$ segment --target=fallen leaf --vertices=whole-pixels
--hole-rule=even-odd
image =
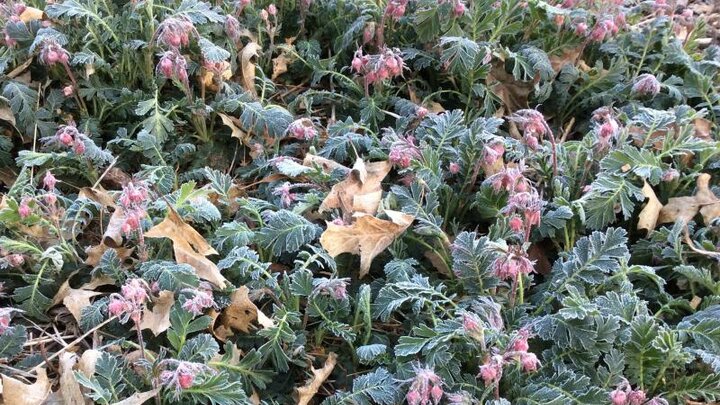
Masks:
[[[84,286],[80,288],[76,289],[70,287],[68,279],[63,283],[53,299],[52,305],[58,305],[61,301],[78,323],[81,319],[82,309],[90,305],[90,298],[101,294],[102,293],[93,291]]]
[[[694,196],[676,197],[669,199],[667,204],[663,206],[659,214],[658,223],[665,223],[682,221],[686,223],[693,219],[699,212],[703,218],[704,225],[710,224],[713,219],[720,216],[720,201],[710,189],[709,184],[711,177],[708,173],[703,173],[696,179],[697,191]]]
[[[311,370],[313,375],[306,383],[303,387],[297,388],[298,398],[297,405],[308,405],[312,399],[322,385],[327,379],[332,372],[337,362],[337,354],[330,352],[322,368],[316,369],[311,366]]]
[[[99,357],[101,356],[102,352],[98,350],[90,349],[83,352],[78,362],[77,369],[87,377],[92,377],[95,373],[96,364]]]
[[[117,206],[111,216],[106,229],[103,235],[102,243],[107,246],[113,248],[117,248],[121,246],[123,242],[123,236],[122,227],[125,221],[125,214],[123,208]]]
[[[409,227],[414,220],[414,216],[400,212],[386,210],[385,212],[391,221],[381,219],[368,215],[360,216],[352,225],[339,225],[329,222],[320,239],[321,244],[331,256],[335,257],[342,253],[349,253],[360,255],[360,270],[359,277],[361,278],[369,272],[372,261],[377,255],[383,251],[400,235]]]
[[[228,114],[218,113],[224,125],[231,129],[231,136],[236,138],[243,142],[244,142],[247,137],[247,133],[240,128],[240,123],[238,119],[227,115]]]
[[[233,329],[248,333],[250,330],[250,324],[257,319],[260,312],[256,306],[249,298],[249,289],[245,286],[241,286],[233,292],[230,298],[231,302],[229,306],[224,309],[220,317],[220,325],[228,330]]]
[[[116,402],[111,405],[143,405],[147,401],[151,399],[157,395],[160,391],[160,387],[159,387],[149,391],[141,393],[136,393],[124,400]]]
[[[526,82],[517,80],[510,74],[505,71],[504,61],[498,60],[493,62],[493,66],[486,78],[486,84],[491,90],[496,95],[502,100],[504,105],[507,110],[503,114],[508,115],[520,109],[528,108],[528,98],[534,89],[535,81]]]
[[[35,383],[31,384],[27,384],[8,376],[2,374],[3,398],[3,403],[10,405],[39,405],[43,403],[50,393],[51,389],[51,385],[48,379],[45,368],[39,368],[37,371],[37,378]]]
[[[156,337],[170,327],[170,312],[175,302],[174,292],[165,290],[160,292],[158,297],[153,299],[153,306],[151,311],[146,307],[143,311],[140,327],[142,330],[147,329],[151,330]]]
[[[205,257],[206,256],[218,254],[197,231],[189,225],[185,223],[173,208],[169,207],[166,219],[146,232],[144,237],[153,238],[168,238],[172,240],[177,263],[185,263],[193,266],[196,270],[199,277],[210,282],[222,289],[227,281],[221,274],[216,264]]]
[[[73,368],[77,362],[77,356],[73,353],[65,352],[61,354],[59,361],[60,374],[59,383],[60,387],[59,391],[63,401],[62,403],[66,405],[85,405],[85,399],[78,383],[74,375]]]
[[[347,172],[351,170],[343,165],[332,160],[319,156],[308,153],[305,157],[303,161],[303,166],[313,167],[317,166],[321,168],[324,172],[329,174],[336,170],[341,170]]]
[[[646,230],[648,233],[654,230],[659,216],[663,206],[657,198],[655,193],[651,186],[646,181],[642,189],[643,194],[647,199],[648,201],[640,213],[637,228],[639,230]]]
[[[278,56],[272,60],[273,64],[273,72],[271,78],[273,81],[282,74],[286,73],[288,70],[288,64],[289,60],[285,53],[283,53]]]
[[[254,96],[257,96],[255,85],[255,73],[256,65],[251,58],[257,57],[259,51],[263,48],[255,42],[249,42],[242,50],[240,54],[240,62],[243,88]]]
[[[88,187],[84,187],[79,190],[78,197],[83,197],[94,201],[100,204],[105,208],[110,207],[114,207],[116,206],[114,198],[106,191],[100,187],[94,188]]]
[[[24,11],[20,15],[20,20],[24,23],[26,23],[37,20],[42,20],[43,16],[43,10],[38,9],[33,7],[26,7]]]
[[[5,121],[9,123],[14,127],[16,126],[16,122],[14,114],[7,102],[3,102],[1,107],[0,105],[0,120]]]
[[[711,131],[712,127],[712,121],[704,118],[696,118],[693,122],[695,126],[695,136],[703,140],[712,141]]]
[[[433,267],[437,270],[442,274],[448,276],[452,276],[452,272],[448,265],[445,261],[439,254],[434,251],[427,250],[424,254],[424,257],[429,260]]]
[[[566,64],[575,64],[580,54],[583,50],[585,46],[579,46],[574,48],[564,48],[562,55],[551,55],[549,59],[553,70],[556,74],[559,73]]]
[[[92,267],[96,267],[100,262],[104,253],[109,249],[112,249],[102,242],[98,245],[94,246],[90,246],[85,249],[85,253],[87,254],[87,258],[85,259],[84,263]],[[121,262],[127,259],[133,252],[135,248],[129,248],[120,247],[116,248],[112,248],[116,251]]]
[[[354,213],[362,213],[373,215],[377,212],[378,207],[382,198],[382,193],[381,182],[385,178],[392,168],[392,164],[388,161],[374,162],[366,164],[359,157],[346,179],[333,186],[330,192],[323,201],[319,208],[319,212],[324,212],[334,208],[341,208],[347,218],[351,217]]]

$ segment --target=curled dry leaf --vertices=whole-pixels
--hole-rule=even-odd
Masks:
[[[173,208],[169,206],[167,218],[145,233],[145,237],[152,238],[167,238],[172,239],[176,262],[189,264],[195,268],[199,277],[210,282],[218,287],[223,288],[227,280],[222,276],[217,266],[204,256],[218,254],[197,231],[189,225],[185,223]]]
[[[78,359],[75,353],[65,352],[61,354],[59,361],[60,375],[59,381],[60,389],[60,395],[62,399],[62,403],[66,405],[84,405],[86,401],[83,395],[79,384],[74,376],[73,369]]]
[[[142,330],[147,329],[151,330],[156,337],[170,327],[170,312],[175,302],[174,295],[172,291],[165,290],[160,292],[158,297],[153,299],[153,306],[151,311],[146,307],[143,311],[140,327]]]
[[[87,377],[92,377],[95,373],[96,364],[99,357],[101,356],[102,352],[98,350],[90,349],[83,352],[78,363],[77,367],[78,371],[82,373]]]
[[[288,64],[289,60],[285,53],[283,53],[278,56],[272,60],[273,64],[273,72],[271,78],[273,81],[282,74],[286,73],[288,70]]]
[[[646,198],[647,202],[640,214],[637,226],[637,230],[646,230],[648,233],[654,230],[659,216],[663,206],[660,202],[651,186],[645,181],[642,190],[643,194]]]
[[[534,89],[535,82],[525,82],[517,80],[510,74],[505,71],[504,61],[499,60],[494,62],[491,72],[487,74],[486,84],[503,102],[506,109],[505,114],[509,114],[524,108],[528,108],[528,100],[529,96]]]
[[[105,208],[112,207],[116,207],[115,201],[112,196],[110,196],[108,192],[100,187],[94,188],[88,187],[84,187],[79,190],[78,197],[83,197],[94,201],[100,204]]]
[[[118,206],[115,209],[111,216],[106,229],[103,235],[102,244],[103,244],[111,248],[119,248],[123,242],[123,236],[122,227],[125,221],[125,214],[123,208]]]
[[[26,7],[24,11],[19,15],[20,19],[23,23],[27,23],[32,21],[41,20],[43,19],[43,15],[44,11],[33,7]]]
[[[62,303],[79,323],[83,309],[91,304],[89,299],[102,293],[93,291],[93,289],[100,285],[109,284],[113,284],[112,280],[109,281],[103,284],[89,283],[84,285],[77,289],[71,288],[68,279],[63,283],[53,299],[52,306]]]
[[[337,362],[337,354],[330,352],[322,368],[316,369],[311,366],[311,370],[313,375],[306,383],[303,387],[297,388],[298,396],[297,405],[308,405],[312,399],[322,385],[327,379],[332,372]]]
[[[255,42],[249,42],[242,50],[239,54],[242,77],[242,82],[243,88],[254,96],[257,95],[255,88],[255,75],[256,63],[252,60],[258,56],[258,52],[262,50],[261,46]]]
[[[384,220],[368,215],[360,216],[352,225],[339,225],[329,222],[320,239],[320,243],[328,252],[331,256],[335,257],[343,253],[349,253],[360,255],[360,270],[359,277],[362,277],[368,273],[373,259],[384,250],[411,225],[415,217],[401,212],[386,210],[385,212],[390,220]]]
[[[352,169],[346,179],[334,185],[320,206],[319,212],[324,212],[334,208],[341,208],[347,219],[356,213],[362,213],[372,215],[376,213],[382,197],[381,181],[385,178],[392,168],[392,164],[388,161],[374,162],[365,164],[362,159],[357,159]]]
[[[347,172],[351,170],[343,165],[332,160],[319,156],[308,153],[305,157],[303,161],[303,165],[309,167],[319,167],[326,173],[331,173],[335,170],[341,170]]]
[[[96,267],[100,262],[104,253],[111,248],[104,244],[105,243],[100,243],[99,245],[87,247],[85,250],[87,257],[84,262],[86,264],[92,267]],[[135,248],[129,248],[119,247],[113,249],[116,251],[121,262],[127,259],[131,255]]]
[[[143,405],[145,402],[154,397],[159,393],[160,389],[159,387],[147,392],[140,393],[136,393],[124,400],[116,402],[111,405]]]
[[[2,374],[3,400],[5,404],[20,405],[39,405],[43,403],[51,392],[51,385],[48,379],[45,368],[38,368],[36,382],[32,384],[26,384],[18,380]]]
[[[232,293],[230,305],[224,309],[219,317],[220,324],[213,329],[216,336],[228,336],[232,334],[232,330],[238,330],[245,333],[249,333],[251,323],[257,320],[259,324],[265,328],[274,326],[274,322],[258,309],[256,305],[249,299],[249,289],[245,286],[241,286]]]
[[[707,225],[715,218],[720,217],[720,199],[710,190],[709,183],[712,177],[708,174],[704,173],[697,178],[697,190],[695,196],[675,197],[669,199],[667,204],[663,206],[659,214],[658,223],[665,223],[681,221],[685,223],[691,220],[699,213],[702,215],[704,224]]]
[[[236,138],[240,140],[240,141],[244,143],[247,137],[247,133],[243,131],[240,127],[241,127],[240,123],[238,119],[222,113],[218,113],[224,125],[231,129],[231,136]]]

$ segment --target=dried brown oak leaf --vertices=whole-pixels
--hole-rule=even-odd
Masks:
[[[241,286],[233,292],[230,298],[231,302],[229,306],[224,309],[219,318],[220,324],[216,329],[220,328],[226,336],[233,329],[248,333],[252,322],[257,320],[259,324],[265,328],[274,326],[274,322],[261,311],[257,307],[249,298],[249,289],[245,286]]]
[[[53,299],[52,305],[63,304],[78,322],[81,320],[82,309],[90,305],[90,298],[102,294],[93,290],[102,285],[114,284],[113,279],[101,277],[93,280],[76,289],[69,286],[69,278],[63,283]]]
[[[356,213],[363,213],[375,216],[382,197],[382,191],[381,182],[391,170],[392,164],[388,161],[366,163],[361,159],[357,159],[346,179],[334,185],[320,206],[319,212],[324,212],[334,208],[341,208],[347,219]]]
[[[258,52],[262,50],[261,46],[255,42],[249,42],[242,50],[239,55],[240,59],[240,64],[242,76],[242,84],[243,88],[255,97],[257,95],[255,87],[256,67],[256,63],[252,60],[258,56]]]
[[[289,59],[285,53],[283,53],[278,56],[272,60],[273,66],[273,72],[271,78],[273,81],[278,77],[288,71],[288,65]]]
[[[648,200],[645,206],[639,215],[637,227],[638,230],[646,230],[648,233],[655,229],[659,215],[663,207],[651,186],[646,181],[642,189],[643,194]]]
[[[20,405],[39,405],[43,403],[49,395],[51,390],[51,384],[48,379],[45,368],[39,368],[37,371],[37,379],[35,383],[31,384],[27,384],[8,376],[2,374],[2,390],[3,400],[5,404]]]
[[[325,158],[321,156],[315,155],[309,153],[304,156],[303,165],[309,167],[313,167],[317,166],[324,172],[329,174],[336,170],[341,170],[346,172],[350,171],[350,169],[341,164],[329,159]]]
[[[686,223],[699,213],[701,214],[704,224],[707,225],[715,218],[720,217],[720,199],[710,190],[709,183],[712,177],[708,174],[704,173],[697,177],[697,190],[694,196],[678,197],[670,198],[667,204],[662,207],[659,214],[658,223],[665,223],[681,221]]]
[[[174,295],[172,291],[165,290],[160,292],[158,297],[153,299],[153,305],[152,310],[145,308],[143,311],[140,327],[142,330],[147,329],[151,330],[156,337],[170,327],[170,312],[175,302]]]
[[[385,213],[391,220],[383,220],[370,215],[361,215],[352,225],[339,225],[332,223],[327,223],[327,228],[320,237],[321,244],[331,256],[335,257],[343,253],[349,253],[360,255],[360,268],[359,277],[362,277],[368,273],[373,259],[384,250],[411,225],[415,217],[401,212],[386,210]]]
[[[308,405],[312,399],[322,385],[327,379],[332,372],[337,362],[337,354],[330,352],[322,368],[316,369],[311,366],[311,370],[313,375],[306,383],[303,387],[297,388],[298,396],[297,405]]]
[[[167,238],[172,239],[175,258],[178,263],[185,263],[194,267],[199,277],[210,282],[223,289],[227,281],[221,274],[216,264],[206,258],[206,256],[218,254],[197,231],[182,220],[182,219],[173,208],[169,207],[166,219],[146,232],[144,237],[153,238]]]
[[[74,375],[73,368],[78,360],[77,356],[73,353],[65,352],[59,358],[60,372],[59,383],[60,387],[59,392],[62,399],[62,403],[66,405],[83,405],[87,402],[84,397],[79,384]],[[89,399],[87,403],[91,403]]]

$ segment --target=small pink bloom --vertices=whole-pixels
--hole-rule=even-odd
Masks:
[[[654,75],[650,74],[643,74],[638,76],[632,88],[632,92],[637,95],[642,96],[654,96],[658,94],[661,90],[661,84]]]
[[[269,19],[269,15],[267,10],[264,9],[260,11],[260,16],[263,21],[267,22]]]
[[[480,375],[484,382],[486,386],[490,385],[490,384],[494,383],[498,376],[498,372],[496,366],[492,364],[485,364],[480,367]]]
[[[63,94],[65,97],[69,97],[73,95],[74,93],[74,88],[72,85],[68,85],[63,88]]]
[[[522,231],[524,227],[523,221],[520,217],[516,216],[514,216],[510,219],[509,223],[510,229],[516,233]]]
[[[45,175],[43,179],[43,183],[45,188],[48,190],[52,190],[54,189],[57,182],[57,180],[51,172],[52,171],[48,170]]]
[[[224,29],[227,36],[234,41],[239,40],[240,36],[240,25],[239,21],[235,17],[231,15],[227,15],[225,20]]]
[[[539,364],[539,361],[534,353],[522,353],[521,356],[520,361],[524,371],[529,372],[536,371]]]
[[[455,17],[459,17],[465,14],[466,10],[466,5],[461,1],[457,1],[453,9],[453,14]]]
[[[458,163],[454,162],[452,162],[451,164],[450,162],[448,169],[451,174],[456,174],[460,171],[460,167]]]
[[[421,398],[419,393],[415,391],[409,391],[406,396],[406,399],[408,403],[408,405],[419,405],[421,402]]]
[[[111,299],[108,305],[108,312],[113,316],[119,316],[125,312],[126,307],[125,303],[122,299],[116,298],[115,299]]]
[[[665,182],[669,182],[673,181],[678,178],[679,178],[679,172],[675,169],[671,168],[663,172],[662,176],[661,177],[661,181]]]
[[[418,107],[416,111],[416,116],[417,114],[418,118],[422,119],[427,116],[429,111],[428,110],[427,108],[421,106],[419,107]]]
[[[11,308],[0,308],[0,334],[2,334],[8,329],[10,324],[11,316],[13,309]]]
[[[85,143],[81,140],[80,139],[76,139],[74,144],[73,147],[73,152],[78,155],[81,155],[85,153],[86,149]]]
[[[5,258],[10,267],[18,267],[24,264],[24,256],[20,254],[11,254],[7,256]]]
[[[627,398],[629,405],[639,405],[643,404],[646,400],[646,395],[644,391],[637,389],[639,390],[634,390],[629,393],[627,397]]]
[[[268,13],[272,16],[276,16],[277,14],[277,9],[275,5],[274,4],[270,4],[267,8]]]
[[[584,22],[580,22],[575,25],[575,29],[574,31],[577,36],[581,36],[581,37],[586,35],[588,27],[586,23]]]
[[[619,389],[616,389],[610,393],[610,398],[613,405],[626,405],[627,403],[627,394],[623,391]]]
[[[18,212],[20,217],[24,219],[30,216],[32,212],[32,211],[28,203],[29,200],[26,198],[24,198],[18,208]]]
[[[53,193],[47,193],[49,194],[45,194],[43,197],[44,200],[47,205],[52,206],[57,202],[57,196]]]
[[[178,374],[178,384],[181,389],[187,389],[191,387],[193,385],[194,377],[191,373],[182,372]]]
[[[434,385],[431,389],[430,393],[433,401],[436,404],[438,404],[442,398],[442,397],[444,393],[442,387],[439,385]]]

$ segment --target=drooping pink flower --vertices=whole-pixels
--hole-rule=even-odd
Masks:
[[[467,10],[466,7],[465,3],[461,0],[456,0],[454,5],[453,8],[453,16],[457,18],[465,14],[466,10]]]
[[[429,113],[428,109],[422,106],[419,106],[416,110],[416,115],[421,119],[425,118],[428,114]]]
[[[196,290],[192,290],[193,297],[185,301],[182,306],[185,310],[196,316],[203,314],[204,310],[217,306],[210,291],[202,289],[198,289]]]
[[[26,197],[22,199],[20,204],[18,208],[18,213],[21,219],[24,219],[30,216],[32,212],[32,210],[29,205],[30,198]]]
[[[280,196],[281,206],[286,208],[290,206],[297,198],[296,194],[291,192],[291,185],[289,182],[285,182],[273,190],[273,195]]]
[[[460,168],[459,164],[455,162],[451,162],[448,167],[449,172],[454,175],[455,174],[459,173],[460,169]]]
[[[268,13],[272,16],[276,16],[278,11],[276,6],[274,5],[276,4],[270,4],[267,8]]]
[[[82,139],[78,138],[76,138],[74,143],[73,144],[73,152],[78,155],[82,155],[84,154],[86,150],[86,146]]]
[[[503,143],[500,141],[494,141],[485,145],[483,149],[483,163],[487,166],[492,166],[504,155],[505,151]]]
[[[523,220],[518,216],[514,216],[510,219],[509,223],[510,229],[515,232],[519,232],[523,230],[524,226]]]
[[[679,178],[680,174],[676,169],[672,168],[670,168],[662,173],[661,177],[661,181],[666,182],[671,182]]]
[[[441,378],[430,368],[415,367],[415,376],[406,396],[407,401],[416,405],[437,405],[442,398],[444,392],[442,388],[443,383]]]
[[[240,35],[241,29],[239,21],[235,17],[231,15],[227,15],[225,19],[224,28],[226,35],[232,40],[236,42],[240,39]]]
[[[164,20],[158,27],[155,34],[157,44],[171,50],[176,50],[183,46],[188,46],[191,37],[200,37],[196,29],[192,22],[186,16],[180,16],[178,17],[170,17]]]
[[[633,94],[640,96],[655,96],[660,92],[661,88],[661,84],[654,75],[647,73],[638,76],[632,88]]]
[[[521,329],[519,333],[512,342],[510,349],[511,351],[520,352],[526,352],[529,348],[528,342],[529,334],[528,329]]]
[[[5,257],[5,259],[9,266],[14,268],[17,267],[21,266],[24,262],[24,256],[21,254],[10,254]]]
[[[510,193],[523,192],[529,188],[529,180],[523,175],[524,167],[522,163],[515,167],[507,166],[501,171],[491,176],[487,180],[492,186],[496,193],[497,192],[504,190]]]
[[[269,20],[269,14],[267,10],[265,9],[264,9],[260,11],[260,16],[263,21],[268,22]]]
[[[289,126],[287,130],[287,134],[292,137],[296,139],[308,141],[314,139],[318,134],[317,130],[310,119],[306,118],[301,118],[292,122]]]
[[[74,89],[73,85],[68,85],[64,87],[63,87],[62,91],[64,96],[67,97],[71,97],[74,93]]]
[[[627,396],[627,400],[629,405],[642,405],[646,400],[646,395],[644,391],[639,389],[635,390],[631,390]]]
[[[187,60],[175,49],[163,53],[158,64],[156,69],[157,73],[167,79],[176,80],[186,86],[188,86]]]
[[[43,179],[43,183],[44,187],[48,190],[52,190],[54,189],[57,182],[57,180],[54,176],[50,170],[48,170],[45,175]]]
[[[505,253],[500,255],[493,261],[492,266],[493,274],[500,279],[510,279],[515,280],[520,274],[530,274],[534,269],[534,263],[527,257],[526,253],[516,246],[512,246]]]
[[[409,0],[389,0],[385,10],[385,14],[395,20],[400,19],[405,13],[408,1]]]
[[[625,391],[621,390],[618,388],[610,393],[610,398],[613,405],[626,405],[627,403],[627,395]]]
[[[322,295],[329,296],[337,300],[343,300],[347,298],[347,286],[350,278],[323,278],[321,279],[315,279],[314,283],[312,295]]]
[[[584,37],[587,33],[588,27],[586,23],[584,22],[580,22],[576,24],[575,23],[574,32],[577,36]]]
[[[532,372],[536,371],[539,365],[539,361],[534,353],[526,352],[521,354],[520,358],[520,362],[522,367],[525,372]]]
[[[167,368],[159,374],[160,383],[167,388],[175,390],[176,400],[182,391],[191,388],[195,383],[197,376],[204,373],[214,374],[217,372],[205,364],[185,361],[180,361],[173,359],[166,359],[161,362],[159,367]]]
[[[42,44],[41,50],[39,56],[41,62],[46,65],[51,66],[55,65],[56,63],[60,63],[67,64],[69,61],[69,55],[68,51],[64,49],[62,45],[61,45],[53,39],[46,39]]]
[[[502,355],[493,355],[485,360],[484,364],[480,366],[479,371],[479,375],[485,383],[486,387],[499,382],[502,376],[503,366],[505,361]]]

